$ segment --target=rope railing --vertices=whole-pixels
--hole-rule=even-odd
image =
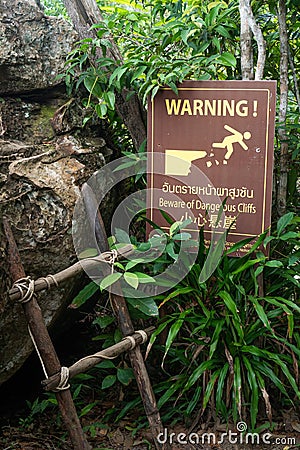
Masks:
[[[87,371],[103,360],[116,358],[123,353],[134,349],[138,345],[145,343],[155,329],[155,327],[150,327],[144,330],[138,330],[132,335],[124,337],[120,342],[96,353],[83,357],[68,368],[62,366],[61,371],[42,381],[42,385],[45,391],[55,391],[58,389],[62,389],[61,384],[66,385],[70,379],[79,374]],[[68,373],[67,379],[63,377],[62,370]]]
[[[34,281],[29,277],[25,277],[17,279],[8,293],[10,300],[15,301],[24,302],[29,301],[34,294],[43,290],[50,290],[54,287],[57,287],[66,281],[71,279],[86,270],[98,269],[100,262],[110,264],[117,259],[121,259],[129,256],[133,253],[134,247],[130,244],[128,244],[123,247],[116,250],[105,252],[96,257],[82,259],[73,265],[53,275],[50,274],[45,277],[41,277]]]

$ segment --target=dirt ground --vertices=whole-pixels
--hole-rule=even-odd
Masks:
[[[239,433],[236,428],[231,432],[226,433],[225,426],[219,426],[218,429],[198,430],[190,433],[183,426],[177,425],[172,428],[164,428],[163,434],[158,439],[161,444],[168,444],[167,450],[267,450],[291,450],[300,448],[300,433],[296,431],[276,431],[270,432],[266,430],[259,435],[243,434]],[[25,428],[21,426],[4,425],[1,430],[0,445],[0,450],[72,450],[68,437],[60,427],[54,428],[55,419],[44,414]],[[90,427],[87,421],[83,420],[83,426],[86,427],[88,440],[94,450],[113,450],[117,449],[128,450],[156,450],[149,430],[143,429],[135,434],[130,420],[123,420],[119,424],[104,428]]]

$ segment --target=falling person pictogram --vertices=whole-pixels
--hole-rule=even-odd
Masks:
[[[224,127],[227,131],[231,132],[231,135],[226,135],[222,142],[217,143],[213,143],[212,146],[214,148],[223,148],[227,149],[227,151],[224,157],[223,164],[227,164],[228,159],[232,156],[234,150],[233,145],[235,144],[239,144],[245,151],[248,150],[248,147],[244,140],[249,140],[252,136],[250,132],[246,130],[243,134],[237,130],[236,130],[228,125],[224,125]]]

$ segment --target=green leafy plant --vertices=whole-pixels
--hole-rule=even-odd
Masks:
[[[239,242],[223,254],[213,275],[204,283],[198,280],[208,252],[204,244],[204,235],[200,232],[200,244],[197,260],[186,277],[166,294],[151,299],[156,305],[157,311],[165,310],[150,341],[150,347],[156,345],[156,355],[161,351],[161,366],[167,375],[165,380],[156,386],[160,407],[166,420],[177,420],[184,417],[188,420],[199,410],[196,419],[200,419],[210,409],[213,414],[227,420],[248,420],[254,430],[259,415],[265,415],[271,425],[272,419],[272,405],[294,405],[295,399],[299,399],[298,376],[300,334],[299,329],[300,307],[298,303],[300,258],[299,231],[300,218],[289,212],[279,220],[273,233],[269,236],[262,234],[242,258],[230,258],[230,253],[249,243],[249,239]],[[181,224],[176,223],[171,226],[165,251],[148,270],[152,277],[175,259],[178,249]],[[120,267],[119,279],[126,274],[126,268],[142,274],[143,258],[123,263]],[[166,333],[165,345],[157,344],[157,337]],[[261,249],[271,245],[271,258],[267,257]],[[116,374],[106,382],[112,385],[116,382]],[[119,231],[120,241],[130,239]],[[107,285],[115,281],[109,276],[105,279]],[[141,245],[141,249],[148,249],[151,242]],[[135,306],[146,299],[134,299]],[[144,318],[153,315],[144,309]],[[135,289],[130,278],[129,287]]]
[[[182,415],[188,419],[193,411],[198,410],[197,420],[201,418],[209,407],[215,416],[220,415],[225,420],[249,420],[254,430],[260,408],[264,402],[267,419],[272,423],[272,405],[294,405],[294,399],[300,396],[298,385],[299,345],[299,317],[300,309],[297,296],[299,292],[299,261],[300,257],[299,236],[299,217],[294,217],[293,213],[289,213],[280,219],[274,234],[270,237],[260,236],[249,252],[242,258],[230,258],[227,251],[222,258],[214,275],[205,283],[199,285],[200,264],[195,264],[190,273],[166,298],[161,298],[162,303],[170,308],[151,339],[151,345],[161,332],[168,330],[162,361],[165,370],[172,376],[157,387],[160,396],[159,405],[162,409],[167,404],[166,420]],[[263,242],[265,246],[272,242],[272,254],[276,259],[268,259],[257,247]],[[265,293],[260,292],[258,277],[263,275],[265,280]],[[278,248],[284,242],[284,253]],[[169,408],[172,401],[176,408]]]
[[[47,393],[42,398],[38,397],[33,401],[31,402],[27,400],[26,403],[29,410],[29,414],[25,417],[20,417],[19,422],[20,427],[24,429],[28,429],[33,424],[35,419],[37,415],[41,415],[47,410],[57,406],[57,402],[55,397],[53,393]]]
[[[61,16],[68,20],[68,16],[63,2],[62,0],[43,0],[42,4],[43,3],[45,14],[51,16]]]
[[[237,32],[235,20],[237,5],[229,6],[224,2],[213,2],[209,7],[202,5],[200,15],[199,6],[192,3],[166,3],[157,2],[153,4],[138,5],[134,10],[118,6],[112,12],[112,8],[103,8],[106,20],[91,27],[97,30],[97,38],[82,40],[68,57],[65,77],[67,85],[76,89],[83,84],[89,94],[85,102],[85,106],[92,106],[100,118],[107,116],[110,120],[115,120],[115,99],[117,94],[125,89],[129,96],[136,91],[145,104],[149,93],[153,97],[161,86],[169,86],[177,93],[177,83],[186,79],[231,78],[236,66],[233,43]],[[122,51],[123,60],[117,61],[108,56],[112,45],[110,39],[113,34],[116,43]]]

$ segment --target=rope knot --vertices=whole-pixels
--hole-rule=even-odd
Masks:
[[[21,298],[18,301],[21,303],[26,303],[30,301],[34,295],[35,291],[35,285],[34,280],[32,280],[30,276],[29,276],[18,279],[14,282],[12,288],[16,288],[19,290]]]
[[[60,376],[60,380],[58,385],[54,390],[53,388],[53,392],[58,392],[69,389],[70,388],[69,379],[69,368],[64,366],[61,367]]]

